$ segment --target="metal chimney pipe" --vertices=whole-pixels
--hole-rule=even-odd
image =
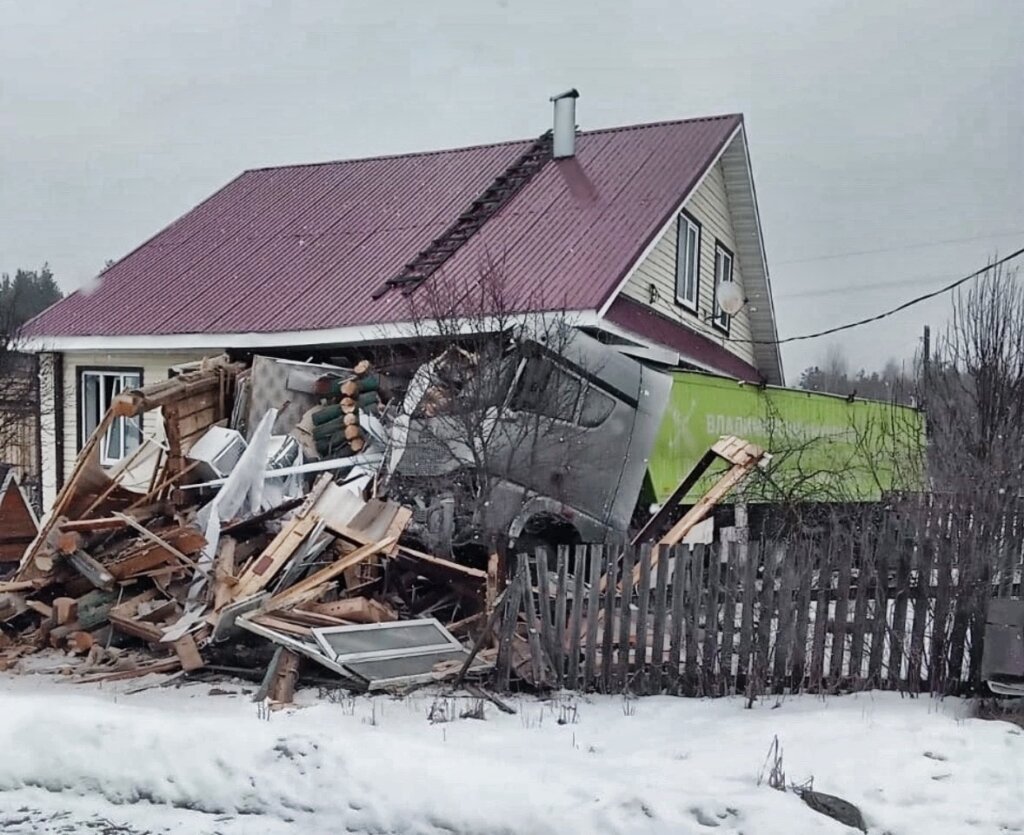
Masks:
[[[549,99],[554,103],[553,126],[553,157],[557,159],[575,156],[575,137],[576,129],[575,110],[576,100],[579,96],[579,92],[574,88]]]

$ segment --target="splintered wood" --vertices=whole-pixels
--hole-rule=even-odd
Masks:
[[[414,510],[335,482],[337,472],[322,472],[312,484],[296,479],[271,502],[253,485],[240,485],[248,499],[231,519],[215,505],[219,482],[209,483],[209,462],[189,459],[189,449],[213,427],[232,427],[245,410],[234,401],[243,366],[223,356],[138,390],[121,392],[86,443],[46,522],[28,547],[16,574],[0,585],[0,667],[7,668],[25,654],[51,648],[60,650],[85,681],[116,681],[148,676],[160,681],[230,670],[265,671],[265,697],[275,704],[290,703],[304,668],[328,673],[348,686],[366,688],[367,681],[336,660],[325,635],[337,630],[437,624],[445,650],[424,656],[418,680],[454,677],[463,666],[459,640],[442,628],[447,624],[469,642],[492,617],[499,598],[496,556],[487,572],[399,544]],[[159,408],[167,442],[166,449],[144,451],[147,441],[119,468],[100,467],[99,446],[113,421]],[[364,364],[346,380],[332,374],[315,382],[333,396],[348,391],[355,405],[347,422],[336,396],[340,434],[352,452],[369,441],[359,415],[378,403],[380,380]],[[151,474],[129,479],[125,473],[142,458],[155,466]],[[486,668],[492,649],[478,645],[472,670]],[[214,507],[219,524],[208,524],[205,507]],[[211,530],[217,541],[208,544],[204,534]],[[420,651],[414,643],[407,647],[410,657]]]

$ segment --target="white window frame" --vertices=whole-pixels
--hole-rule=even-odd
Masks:
[[[718,289],[721,283],[734,281],[735,258],[733,252],[720,241],[716,241],[715,250],[715,278],[713,298],[713,308],[712,323],[715,328],[722,331],[727,335],[730,331],[731,317],[720,309],[718,302]]]
[[[88,427],[91,422],[86,413],[88,405],[85,394],[88,378],[96,378],[98,397],[97,403],[98,411],[95,422],[97,427],[109,409],[113,398],[107,398],[105,382],[110,378],[114,378],[116,382],[114,396],[121,392],[140,387],[142,383],[142,373],[140,369],[130,369],[116,368],[104,369],[91,368],[79,370],[79,417],[81,429],[81,445],[84,446],[90,434]],[[108,429],[99,445],[100,466],[109,467],[114,466],[130,454],[126,444],[127,433],[134,433],[139,443],[142,444],[141,416],[116,418]],[[118,456],[108,455],[111,438],[115,430],[119,430],[120,443]]]
[[[702,226],[695,218],[684,211],[679,214],[677,221],[677,241],[675,295],[677,304],[694,313],[698,313],[700,286],[700,258]],[[687,297],[685,292],[686,268],[692,269],[692,299]],[[695,233],[695,245],[693,251],[688,251],[689,234],[691,230]]]

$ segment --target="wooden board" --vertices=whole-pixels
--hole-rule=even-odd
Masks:
[[[575,549],[575,557],[573,565],[573,592],[568,641],[569,645],[569,653],[567,668],[566,685],[570,690],[574,690],[578,687],[580,678],[580,649],[583,636],[583,619],[587,546],[577,545]]]
[[[614,675],[613,654],[614,647],[615,607],[619,594],[617,584],[610,583],[603,589],[604,599],[600,622],[602,631],[601,672],[602,692],[611,692]]]
[[[750,663],[754,633],[753,619],[756,594],[758,560],[756,551],[749,542],[742,541],[739,550],[743,574],[741,607],[740,632],[738,646],[737,677],[748,677],[750,670]]]
[[[587,689],[593,686],[595,679],[595,673],[597,656],[598,616],[600,597],[600,587],[602,571],[603,545],[592,545],[589,550],[589,564],[590,586],[588,593],[588,602],[586,614],[586,639],[584,669],[582,687]]]
[[[311,514],[306,516],[299,516],[286,523],[260,556],[239,576],[232,593],[232,600],[241,600],[252,596],[265,588],[294,554],[305,539],[318,524],[318,518]]]
[[[867,625],[868,594],[869,584],[874,574],[873,540],[870,535],[868,526],[869,520],[865,519],[861,529],[859,550],[858,573],[854,589],[854,613],[850,644],[849,676],[854,684],[863,681],[863,665],[864,649]]]
[[[619,692],[626,692],[631,682],[631,669],[632,622],[632,602],[635,590],[625,583],[621,592],[620,605],[618,641],[618,648],[616,664],[617,668],[618,688]],[[623,577],[631,576],[634,564],[635,549],[631,547],[625,550],[622,563]]]
[[[833,627],[833,643],[829,663],[830,689],[837,688],[844,674],[844,662],[846,655],[846,635],[852,572],[855,555],[855,545],[852,533],[844,530],[837,544],[838,551],[841,555],[838,570]]]
[[[705,682],[710,686],[717,682],[716,665],[718,654],[718,635],[719,601],[721,588],[721,548],[719,543],[707,549],[708,557],[708,564],[705,574],[705,588],[703,617],[705,626],[702,653],[702,669]],[[718,695],[717,686],[705,695]]]
[[[690,570],[684,611],[685,623],[685,676],[687,684],[687,695],[704,695],[700,664],[700,624],[703,596],[703,574],[707,548],[702,544],[697,544],[693,548],[689,565]]]
[[[640,546],[638,563],[632,571],[640,579],[636,586],[638,612],[635,633],[635,679],[638,693],[643,694],[647,692],[648,662],[648,646],[649,608],[651,596],[651,568],[657,557],[653,552],[651,544],[644,544]]]
[[[794,594],[797,582],[796,563],[792,552],[784,551],[779,568],[780,584],[775,607],[778,614],[778,629],[774,651],[774,662],[771,674],[773,691],[778,694],[783,693],[788,683],[787,676],[789,669],[789,656],[795,630]]]
[[[652,670],[651,683],[648,693],[661,693],[666,686],[665,669],[665,639],[668,601],[667,594],[669,574],[670,550],[668,546],[661,546],[663,552],[658,555],[655,586],[652,641],[651,646]]]
[[[375,543],[362,546],[333,563],[271,598],[265,607],[269,610],[284,608],[304,602],[313,594],[318,593],[318,589],[342,574],[346,570],[366,559],[383,552],[393,544],[394,538],[386,537]]]
[[[808,677],[808,687],[814,692],[821,692],[824,682],[824,665],[827,631],[831,601],[831,589],[833,570],[833,542],[827,539],[816,555],[818,567],[816,585],[813,590],[814,596],[814,623]]]
[[[725,577],[722,594],[722,644],[719,653],[719,667],[723,681],[723,693],[732,694],[735,681],[732,669],[734,643],[733,639],[736,632],[736,601],[739,583],[739,574],[736,569],[736,541],[722,542],[723,557],[725,561]]]
[[[678,695],[681,688],[681,667],[684,625],[684,611],[686,576],[689,569],[690,548],[682,545],[671,548],[673,555],[673,572],[671,592],[671,626],[669,644],[668,675],[673,692]]]

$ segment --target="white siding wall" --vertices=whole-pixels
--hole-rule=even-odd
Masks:
[[[663,315],[714,340],[750,364],[755,364],[751,344],[726,341],[723,333],[706,322],[713,308],[716,238],[734,253],[733,278],[742,285],[743,280],[739,260],[736,256],[735,236],[730,215],[722,167],[719,161],[709,172],[702,184],[684,207],[701,225],[699,289],[699,307],[697,315],[677,304],[675,294],[677,227],[675,220],[622,290],[624,295],[654,309]],[[745,308],[732,319],[729,336],[735,339],[750,339],[749,311]],[[656,289],[657,298],[651,303],[651,285]]]
[[[67,352],[63,354],[64,362],[64,450],[63,473],[66,480],[74,466],[79,449],[79,407],[77,399],[79,368],[125,369],[138,368],[142,370],[142,385],[167,379],[171,367],[222,353],[215,350],[200,351],[152,352]],[[159,441],[163,441],[163,428],[158,411],[143,414],[143,431]],[[47,415],[45,390],[43,396],[43,413]],[[46,436],[44,432],[44,460],[46,456]],[[48,501],[44,500],[44,506],[48,507],[52,500],[52,495]],[[52,391],[52,373],[48,385]],[[54,456],[51,442],[49,456]],[[44,376],[44,390],[48,387]],[[52,425],[52,410],[50,420]]]

